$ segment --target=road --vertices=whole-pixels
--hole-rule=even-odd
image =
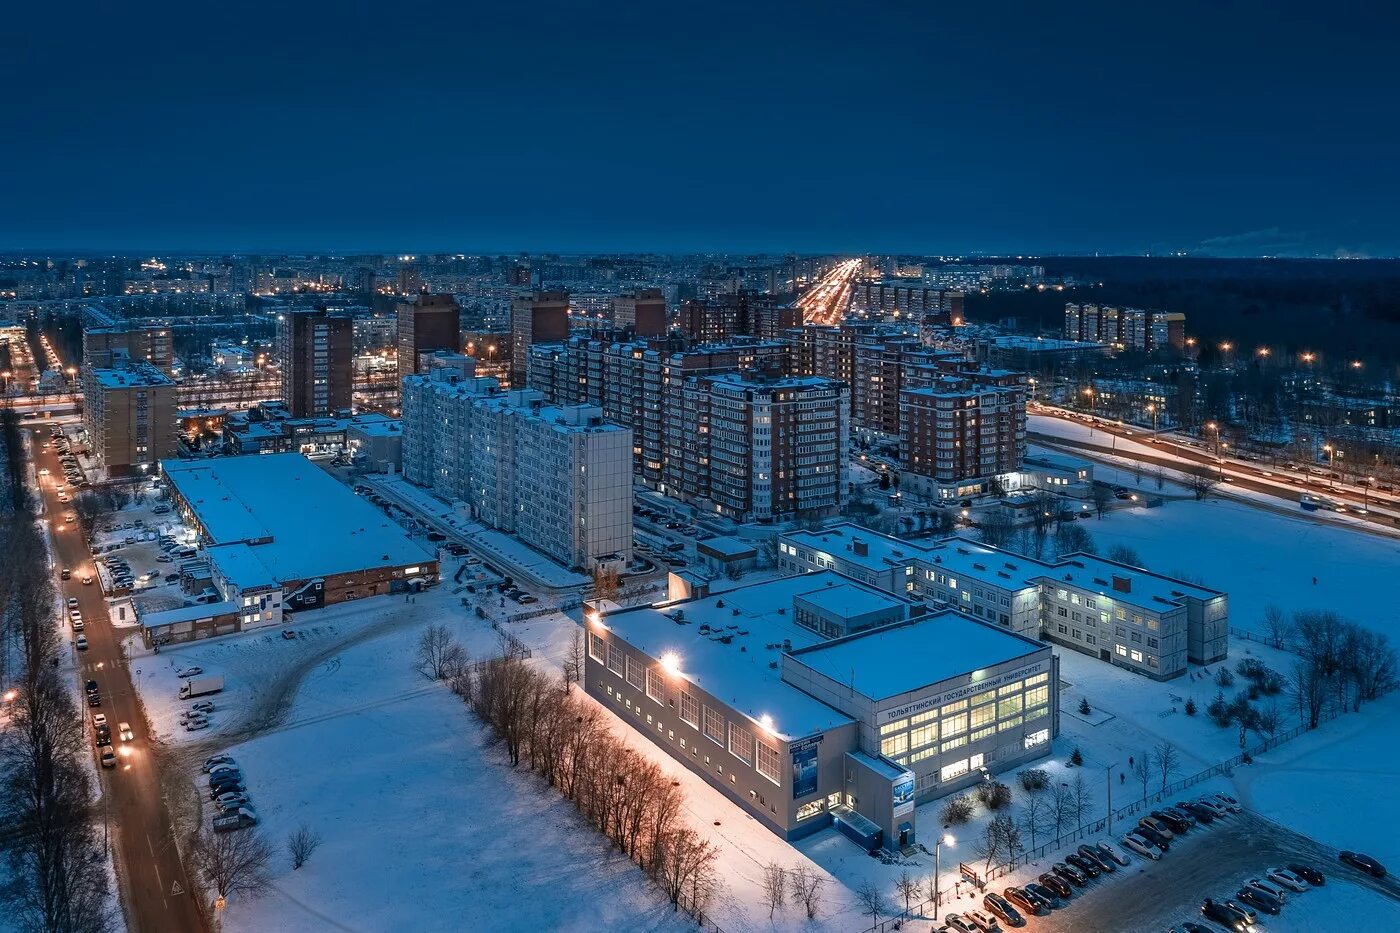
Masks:
[[[803,320],[805,324],[828,326],[840,324],[846,314],[850,298],[850,284],[861,265],[860,259],[843,260],[830,271],[815,285],[798,298],[796,303],[803,311]]]
[[[1185,445],[1170,437],[1099,420],[1092,429],[1105,435],[1103,443],[1032,430],[1027,433],[1032,440],[1103,453],[1129,460],[1195,473],[1204,472],[1226,480],[1228,485],[1265,494],[1296,506],[1304,492],[1337,500],[1367,510],[1364,514],[1350,513],[1354,519],[1391,528],[1400,525],[1400,498],[1383,492],[1329,484],[1327,480],[1278,467],[1227,458],[1221,459],[1209,451]],[[1031,414],[1082,426],[1083,419],[1043,405],[1031,409]],[[1149,453],[1142,449],[1148,443],[1156,449]],[[1119,446],[1117,440],[1131,442]]]
[[[54,552],[59,568],[70,568],[73,579],[58,582],[64,597],[77,597],[90,647],[77,655],[80,678],[97,680],[102,698],[101,710],[107,717],[116,738],[118,723],[130,723],[135,732],[135,741],[118,744],[125,753],[115,769],[99,769],[103,787],[127,927],[132,932],[183,933],[208,929],[177,849],[169,813],[161,789],[157,751],[149,742],[146,716],[120,648],[120,637],[109,622],[100,584],[82,585],[83,576],[97,576],[88,547],[77,527],[63,522],[69,506],[59,502],[55,480],[64,476],[56,451],[41,447],[49,438],[46,429],[33,429],[31,447],[36,469],[49,469],[49,475],[39,475],[44,514],[51,522]],[[85,706],[86,733],[92,738],[91,719]]]

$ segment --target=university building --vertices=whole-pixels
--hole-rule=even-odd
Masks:
[[[1058,728],[1058,668],[1050,647],[950,609],[930,612],[919,602],[876,589],[829,570],[741,587],[715,596],[625,609],[606,602],[587,606],[586,691],[776,834],[794,840],[833,825],[865,847],[910,847],[917,841],[916,806],[1048,753]]]

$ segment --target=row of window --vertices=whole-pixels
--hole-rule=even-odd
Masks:
[[[775,784],[781,784],[780,757],[778,749],[757,738],[752,730],[742,725],[727,721],[721,712],[700,703],[696,698],[683,689],[678,692],[677,704],[681,720],[746,764]],[[643,691],[648,698],[662,706],[667,704],[665,677],[661,670],[653,666],[644,666],[632,656],[595,633],[589,632],[589,655],[594,661],[606,665],[609,671],[623,678],[633,688]]]

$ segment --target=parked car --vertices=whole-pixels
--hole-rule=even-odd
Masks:
[[[1000,928],[995,918],[978,910],[972,909],[964,913],[964,919],[972,924],[980,933],[1000,933]]]
[[[1088,859],[1077,853],[1071,853],[1066,856],[1066,862],[1083,872],[1089,878],[1096,878],[1102,873],[1100,868],[1096,861]]]
[[[1115,872],[1117,867],[1114,861],[1101,853],[1097,847],[1084,844],[1078,847],[1078,853],[1086,859],[1091,860],[1099,866],[1101,870],[1107,873]]]
[[[230,759],[225,763],[218,763],[208,769],[209,781],[211,785],[216,780],[225,775],[232,775],[241,776],[242,772],[240,767]]]
[[[1306,881],[1310,886],[1317,887],[1325,886],[1326,880],[1324,873],[1311,865],[1304,863],[1287,863],[1286,868]]]
[[[203,770],[207,773],[221,765],[237,766],[234,758],[227,754],[216,754],[205,759],[203,766]]]
[[[1197,802],[1185,801],[1176,803],[1176,809],[1188,813],[1202,825],[1210,825],[1217,817],[1215,811]]]
[[[1227,794],[1220,793],[1209,795],[1209,799],[1230,812],[1240,812],[1242,808],[1238,801],[1233,797]]]
[[[241,778],[221,781],[210,788],[209,793],[210,799],[213,800],[228,793],[247,793],[246,785]]]
[[[1068,900],[1072,895],[1072,890],[1068,882],[1052,872],[1045,872],[1039,876],[1038,881],[1041,885],[1048,889],[1058,898]]]
[[[201,712],[207,714],[213,713],[216,708],[215,704],[211,701],[206,700],[194,703],[190,708],[193,711]]]
[[[979,933],[972,923],[963,919],[961,915],[956,913],[948,914],[945,921],[947,930],[957,933]]]
[[[1298,874],[1286,868],[1279,867],[1270,869],[1266,873],[1267,877],[1277,886],[1291,892],[1300,893],[1308,890],[1309,886],[1308,882]]]
[[[1122,842],[1125,847],[1143,857],[1153,861],[1160,860],[1161,852],[1152,844],[1144,838],[1129,834],[1123,838]]]
[[[1382,878],[1386,876],[1387,872],[1384,866],[1374,858],[1359,852],[1345,850],[1339,853],[1339,860],[1376,878]]]
[[[213,801],[215,808],[220,812],[248,805],[251,801],[250,796],[245,792],[232,792],[221,795]]]
[[[1256,889],[1268,895],[1276,898],[1281,904],[1287,902],[1287,895],[1284,889],[1273,883],[1267,880],[1259,878],[1253,878],[1246,882],[1246,886]]]
[[[984,896],[983,905],[987,910],[1008,926],[1021,926],[1026,922],[1019,911],[1004,897],[993,892]]]
[[[1052,870],[1062,878],[1078,886],[1082,886],[1086,884],[1088,879],[1085,873],[1073,866],[1060,862],[1053,865]]]
[[[118,726],[118,732],[119,738],[123,741],[134,741],[134,732],[128,722],[120,722]]]
[[[72,619],[72,627],[75,632],[83,632],[85,628],[84,620],[80,616]]]
[[[99,685],[97,681],[93,679],[88,679],[85,684],[85,692],[90,694],[99,692]]]
[[[1164,853],[1170,850],[1170,842],[1168,837],[1146,826],[1140,825],[1132,830],[1133,833],[1145,839]]]
[[[1150,815],[1140,819],[1139,826],[1150,829],[1169,840],[1174,838],[1174,833],[1170,826],[1163,820],[1155,816]]]
[[[1110,843],[1106,841],[1100,841],[1097,845],[1098,850],[1104,855],[1111,859],[1121,866],[1129,866],[1130,860],[1120,852]]]
[[[79,605],[79,600],[75,597],[68,597],[66,603],[67,607],[70,609],[77,609]]]
[[[113,768],[116,764],[116,756],[114,750],[110,744],[102,746],[100,753],[101,766],[105,768]]]
[[[75,640],[75,647],[80,651],[85,651],[88,647],[88,641],[85,635],[79,633]]]
[[[203,673],[203,668],[196,665],[177,670],[177,677],[184,678],[193,677]]]
[[[1021,887],[1028,896],[1038,899],[1046,908],[1051,909],[1058,907],[1061,903],[1056,895],[1047,888],[1035,882],[1028,882]]]
[[[223,832],[232,831],[255,825],[259,822],[256,814],[251,808],[243,807],[237,810],[221,814],[212,818],[212,827],[215,832]]]
[[[1201,909],[1202,916],[1238,933],[1243,933],[1248,929],[1249,923],[1240,913],[1232,909],[1225,903],[1217,902],[1207,898],[1203,903]]]
[[[207,718],[190,718],[184,725],[186,731],[197,731],[209,728],[210,724]]]
[[[1019,888],[1013,887],[1005,888],[1004,895],[1007,900],[1027,916],[1035,916],[1049,913],[1048,909],[1037,899],[1032,898]]]
[[[1184,818],[1165,809],[1160,809],[1151,812],[1149,818],[1157,820],[1174,834],[1183,835],[1189,830],[1190,825]]]
[[[1280,913],[1283,905],[1280,901],[1251,886],[1244,886],[1237,892],[1236,899],[1241,903],[1249,907],[1275,916]]]
[[[90,707],[97,707],[101,706],[101,698],[99,693],[87,693],[87,705]]]

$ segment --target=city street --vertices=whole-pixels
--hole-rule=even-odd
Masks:
[[[804,323],[812,325],[838,325],[844,317],[849,303],[850,284],[860,267],[860,260],[845,260],[831,270],[823,279],[798,298],[796,303],[803,311]]]
[[[134,672],[121,655],[121,636],[108,621],[104,598],[88,548],[77,525],[64,523],[71,505],[58,502],[55,481],[64,475],[57,453],[42,446],[49,438],[46,426],[31,429],[31,447],[36,471],[47,468],[49,475],[39,475],[43,514],[52,531],[56,576],[63,567],[71,570],[71,579],[59,582],[62,597],[77,597],[89,648],[77,654],[79,678],[97,680],[102,700],[101,708],[82,707],[88,738],[92,740],[91,713],[105,713],[121,756],[115,769],[99,769],[116,867],[129,930],[135,931],[197,931],[207,928],[178,853],[161,787],[158,761],[147,735],[147,720],[133,685]],[[117,724],[127,722],[135,732],[134,741],[123,743],[117,734]],[[65,620],[65,639],[71,641],[75,635]],[[86,575],[94,577],[91,586],[81,583]]]

